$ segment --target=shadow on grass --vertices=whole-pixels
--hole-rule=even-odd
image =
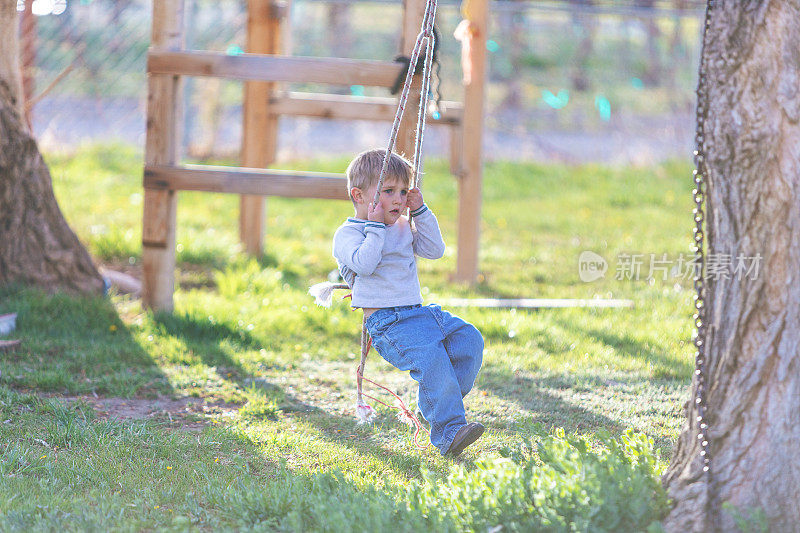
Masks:
[[[49,296],[33,289],[0,289],[0,314],[18,312],[17,328],[13,337],[23,340],[21,350],[0,354],[0,383],[13,389],[73,395],[97,394],[102,396],[126,398],[176,394],[165,375],[121,320],[112,302],[108,299],[62,295]],[[387,450],[358,428],[354,418],[340,416],[306,403],[287,393],[280,387],[262,380],[254,380],[236,359],[219,346],[221,341],[228,340],[238,348],[260,349],[260,342],[245,331],[183,315],[158,314],[153,319],[166,333],[180,338],[206,365],[227,368],[232,374],[227,379],[244,389],[253,384],[272,390],[268,395],[282,397],[280,408],[287,416],[300,418],[317,428],[321,438],[352,450],[356,454],[365,454],[418,470],[423,461],[418,455]],[[384,422],[387,427],[401,427],[399,422]]]
[[[388,449],[369,435],[367,427],[359,426],[354,416],[343,416],[332,413],[322,408],[307,403],[288,393],[280,386],[264,378],[259,378],[251,382],[266,395],[273,398],[278,398],[279,408],[285,415],[308,423],[318,430],[321,438],[333,444],[346,447],[354,453],[372,456],[376,459],[418,472],[425,461],[426,453],[418,451],[408,453]],[[404,435],[413,435],[413,430],[395,418],[392,410],[392,416],[379,416],[373,426],[384,432],[397,432],[397,439],[405,439]],[[426,452],[438,455],[439,451],[430,444]],[[428,442],[428,434],[423,432],[419,440],[423,444]]]
[[[320,436],[326,440],[361,454],[366,454],[391,462],[400,462],[418,472],[422,462],[420,455],[393,451],[385,448],[361,431],[354,417],[339,416],[314,405],[309,404],[290,394],[281,386],[265,378],[256,378],[246,371],[238,361],[219,347],[220,341],[227,340],[241,348],[257,350],[262,347],[260,341],[244,330],[235,329],[224,323],[212,323],[208,319],[187,315],[159,313],[153,318],[167,334],[180,338],[186,346],[201,358],[204,364],[232,371],[232,376],[224,379],[234,382],[244,389],[253,387],[269,400],[277,402],[278,409],[288,416],[294,417],[313,425],[319,432]],[[378,421],[386,431],[397,430],[401,433],[409,431],[408,427],[393,419],[386,418]],[[435,453],[439,452],[429,447]]]
[[[495,368],[484,368],[481,373],[480,387],[507,401],[512,402],[520,406],[526,411],[526,415],[533,418],[533,422],[538,423],[547,428],[563,427],[567,433],[584,432],[590,430],[605,429],[612,432],[621,432],[625,427],[616,420],[570,403],[555,395],[545,391],[544,389],[562,388],[570,388],[569,384],[561,378],[547,378],[535,379]]]
[[[107,298],[59,294],[48,295],[37,289],[4,287],[0,291],[0,314],[18,312],[17,326],[12,338],[22,339],[22,345],[16,352],[0,353],[2,372],[1,383],[14,388],[68,394],[96,394],[121,397],[169,395],[173,392],[168,380],[149,354],[139,344],[120,318],[112,302]]]
[[[260,350],[263,344],[256,338],[243,329],[239,328],[233,328],[225,323],[213,322],[207,317],[199,317],[183,314],[156,313],[153,318],[155,323],[163,329],[164,333],[179,338],[184,342],[188,349],[199,356],[204,364],[232,372],[233,381],[240,382],[251,375],[243,369],[240,362],[233,358],[219,346],[222,341],[228,341],[237,349]]]
[[[613,349],[614,353],[624,357],[652,363],[659,378],[686,379],[691,375],[692,365],[688,362],[683,363],[677,360],[666,351],[661,349],[655,349],[645,341],[633,338],[628,333],[620,333],[610,330],[601,330],[593,328],[584,328],[580,330],[582,334],[603,344]],[[560,320],[556,321],[566,330],[570,324]]]
[[[689,363],[682,363],[663,350],[655,350],[648,346],[646,342],[631,338],[629,335],[593,329],[587,329],[586,334],[608,346],[614,349],[614,352],[633,359],[641,359],[652,362],[657,368],[658,377],[677,379],[687,379],[691,374],[693,366]]]
[[[656,433],[646,427],[636,427],[622,421],[572,403],[546,390],[565,389],[578,393],[590,387],[594,393],[610,386],[621,386],[625,388],[633,388],[634,392],[626,392],[625,395],[636,395],[637,385],[644,383],[653,384],[653,380],[632,376],[628,378],[617,376],[608,381],[600,378],[582,378],[579,383],[566,377],[555,376],[551,377],[533,378],[496,368],[482,370],[479,386],[497,396],[522,408],[525,423],[539,424],[546,430],[563,427],[566,432],[580,434],[602,430],[618,435],[629,427],[652,438],[656,448],[661,449],[663,458],[669,458],[675,440]],[[654,383],[671,386],[677,384],[679,380],[658,380]],[[603,410],[603,405],[599,404],[597,408]],[[498,425],[498,429],[505,429]]]

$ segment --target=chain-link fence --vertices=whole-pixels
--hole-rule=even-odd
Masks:
[[[644,162],[671,157],[690,157],[695,77],[702,7],[696,0],[566,1],[500,0],[491,3],[486,109],[485,154],[490,159],[530,159],[568,161]],[[146,108],[146,53],[150,39],[151,0],[36,0],[34,91],[33,126],[44,150],[71,150],[83,143],[117,140],[143,146]],[[397,55],[401,28],[400,1],[293,0],[285,43],[291,54],[391,60]],[[236,155],[241,137],[242,83],[204,78],[188,78],[185,85],[184,149],[191,158]],[[363,121],[348,122],[285,117],[280,120],[279,157],[286,159],[348,153],[385,144],[390,125]],[[246,2],[227,0],[186,0],[187,48],[239,53],[245,46]],[[461,17],[458,3],[443,3],[437,17],[440,34],[441,96],[447,100],[461,100],[460,44],[451,36]],[[328,87],[294,84],[285,89],[387,96],[386,90],[356,86]],[[426,149],[441,156],[447,153],[446,133],[435,129],[426,138]]]

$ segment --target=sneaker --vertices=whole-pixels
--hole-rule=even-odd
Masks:
[[[483,425],[477,422],[473,422],[465,425],[465,426],[458,430],[446,454],[446,455],[456,457],[462,453],[465,448],[475,442],[483,433],[485,429]]]

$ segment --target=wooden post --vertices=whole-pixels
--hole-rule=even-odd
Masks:
[[[143,266],[143,304],[155,310],[171,311],[173,306],[175,256],[175,235],[177,198],[175,190],[158,190],[145,188],[144,194],[142,258]],[[162,74],[148,74],[148,101],[145,158],[145,165],[173,165],[179,162],[180,121],[182,104],[180,100],[180,78],[174,75]],[[151,48],[179,50],[183,47],[183,22],[184,0],[154,0]]]
[[[417,118],[420,100],[421,76],[414,76],[404,115],[400,127],[394,151],[411,159],[413,156]],[[403,0],[403,28],[400,53],[408,57],[411,55],[418,35],[420,31],[426,8],[426,0]],[[410,65],[409,68],[414,69],[416,65]]]
[[[472,65],[471,80],[465,87],[463,119],[463,148],[462,152],[463,172],[459,181],[458,242],[457,266],[453,280],[475,283],[478,272],[478,257],[481,214],[482,176],[482,136],[484,116],[484,91],[486,63],[486,48],[488,9],[488,0],[470,0],[469,5],[469,18],[473,33],[470,58]]]
[[[252,168],[265,168],[274,162],[277,148],[278,117],[270,112],[270,101],[276,84],[272,82],[245,82],[243,113],[243,131],[240,161],[242,166]],[[287,4],[278,0],[248,0],[247,53],[280,54],[281,23],[287,12]],[[262,196],[242,195],[240,199],[240,238],[247,253],[258,256],[263,253],[264,225],[266,198]]]

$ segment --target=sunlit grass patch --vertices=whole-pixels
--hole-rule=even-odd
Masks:
[[[439,218],[449,250],[442,260],[418,262],[425,302],[438,302],[450,297],[625,298],[635,302],[630,309],[450,309],[480,328],[486,340],[483,368],[466,402],[468,418],[485,424],[488,432],[455,463],[434,449],[418,450],[411,431],[390,409],[379,407],[376,424],[358,426],[353,416],[361,318],[337,297],[330,310],[314,306],[307,286],[326,279],[336,266],[329,249],[332,232],[353,208],[346,202],[268,198],[265,253],[256,259],[244,255],[238,242],[238,199],[231,194],[179,194],[175,312],[151,313],[137,300],[112,290],[108,298],[78,298],[19,288],[0,289],[0,313],[17,312],[21,350],[0,354],[0,443],[8,485],[0,487],[0,529],[50,529],[66,520],[74,529],[174,529],[395,530],[484,530],[492,521],[510,528],[523,519],[512,513],[526,505],[512,497],[510,507],[475,496],[492,480],[513,492],[549,497],[537,484],[560,474],[536,470],[538,451],[525,464],[502,460],[502,451],[526,441],[545,444],[572,469],[598,464],[613,456],[624,463],[628,438],[652,466],[641,482],[654,481],[676,438],[691,368],[691,287],[687,279],[616,279],[615,259],[620,253],[688,254],[691,226],[691,175],[684,165],[672,163],[645,169],[493,163],[486,167],[481,232],[481,272],[475,287],[448,281],[456,260],[456,185],[440,160],[428,163],[424,197]],[[66,217],[97,260],[137,275],[141,268],[141,155],[126,147],[92,147],[73,156],[52,158],[54,185]],[[187,401],[185,409],[144,416],[142,420],[118,420],[97,402],[112,399]],[[597,530],[612,528],[614,512],[629,515],[622,504],[604,513],[610,522],[595,522],[569,498],[547,503],[554,524],[595,524]],[[372,352],[366,373],[414,404],[415,384]],[[605,276],[589,284],[578,277],[578,255],[591,249],[610,263]],[[435,512],[408,494],[409,485],[439,498],[438,490],[451,491],[449,503]],[[651,491],[637,525],[660,515],[661,496]],[[298,162],[297,167],[341,172],[347,161]],[[591,481],[595,498],[617,482],[601,472]],[[579,488],[562,476],[566,495]],[[631,426],[643,434],[639,437],[624,436]]]

